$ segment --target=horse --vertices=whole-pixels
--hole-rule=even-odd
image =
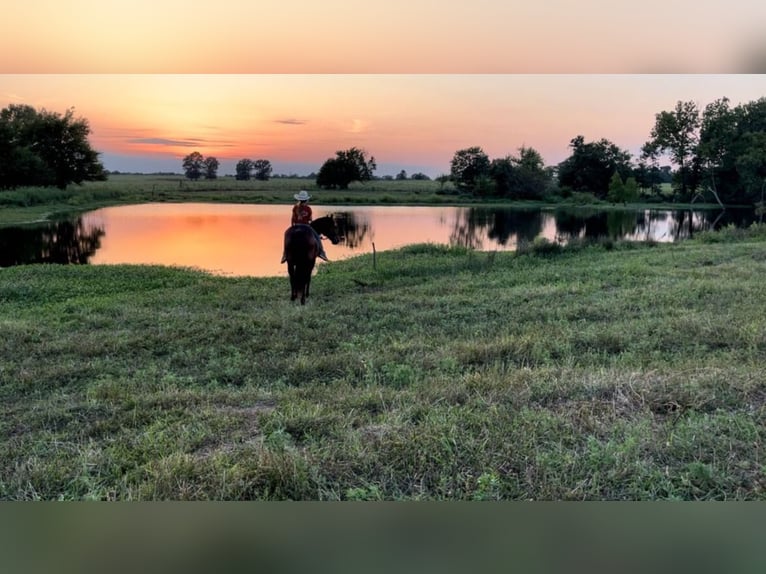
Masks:
[[[341,239],[337,231],[334,219],[330,216],[325,216],[312,221],[311,225],[297,224],[290,227],[285,231],[284,240],[284,249],[291,287],[291,301],[295,301],[299,295],[302,306],[308,296],[312,274],[320,248],[315,232],[325,236],[334,244],[338,244]]]

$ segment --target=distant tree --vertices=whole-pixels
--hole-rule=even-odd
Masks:
[[[498,158],[491,161],[489,169],[489,176],[493,179],[496,194],[503,197],[511,197],[513,191],[515,175],[515,169],[513,159],[510,155],[503,158]]]
[[[195,151],[185,157],[183,160],[182,166],[186,177],[191,180],[196,181],[202,176],[205,165],[205,160],[201,153]]]
[[[490,159],[481,147],[476,146],[459,150],[455,153],[451,162],[451,176],[457,187],[462,190],[469,191],[474,191],[479,178],[483,176],[488,177],[490,173]]]
[[[235,172],[235,180],[246,181],[251,178],[251,174],[253,167],[253,162],[249,159],[245,158],[238,161],[236,165]]]
[[[637,181],[635,177],[631,176],[632,177],[628,177],[624,184],[623,189],[623,202],[633,202],[639,199],[639,189]]]
[[[692,178],[692,161],[695,155],[698,141],[698,129],[700,125],[699,110],[696,103],[692,101],[684,102],[678,101],[673,111],[663,111],[655,115],[655,124],[650,135],[651,139],[645,143],[642,149],[643,156],[647,158],[653,158],[662,153],[669,152],[672,160],[678,167],[678,176],[681,197],[686,201],[694,190]]]
[[[655,193],[659,190],[659,179],[657,175],[658,169],[656,166],[649,166],[643,158],[637,162],[634,172],[635,180],[640,191],[641,190],[647,190],[647,195]]]
[[[353,147],[347,150],[337,151],[335,158],[330,158],[322,165],[316,178],[316,184],[320,187],[327,189],[347,189],[350,183],[357,181],[363,182],[371,180],[373,176],[373,171],[377,168],[374,157],[366,158],[366,151]]]
[[[544,160],[539,152],[530,147],[522,146],[519,150],[519,158],[512,158],[514,170],[512,197],[516,199],[530,199],[534,200],[542,198],[550,180],[548,173],[545,168]]]
[[[410,176],[410,179],[415,180],[426,180],[430,181],[431,178],[427,175],[418,171]]]
[[[613,174],[616,170],[622,178],[632,174],[632,168],[630,164],[630,153],[621,149],[610,141],[603,138],[595,142],[585,142],[583,135],[579,135],[569,142],[573,154],[558,166],[559,185],[563,188],[568,188],[574,191],[590,192],[600,199],[606,198],[609,190],[609,185]]]
[[[407,180],[407,173],[405,170],[401,170],[396,176],[395,179],[398,180]]]
[[[440,187],[440,191],[443,191],[446,185],[450,180],[451,182],[451,176],[447,174],[441,174],[435,178],[435,182],[436,180],[438,182]]]
[[[62,115],[42,109],[38,111],[29,105],[12,104],[0,111],[0,189],[9,189],[24,185],[54,186],[64,189],[71,183],[79,184],[85,181],[105,180],[107,176],[102,164],[98,160],[99,153],[92,149],[87,139],[91,129],[84,118],[75,118],[73,109],[68,110]]]
[[[263,159],[258,159],[253,162],[254,175],[255,179],[262,181],[267,181],[271,178],[272,168],[271,163],[267,160]]]
[[[615,170],[610,181],[607,198],[611,203],[623,202],[624,200],[625,185],[619,173]]]
[[[204,175],[205,179],[217,179],[217,171],[220,164],[218,160],[214,157],[208,157],[204,159],[205,172]]]

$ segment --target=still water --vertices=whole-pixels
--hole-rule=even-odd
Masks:
[[[32,228],[0,228],[0,267],[29,263],[156,264],[195,267],[220,275],[249,276],[283,276],[287,268],[280,263],[283,233],[289,223],[291,206],[187,203],[161,203],[103,208],[74,219]],[[559,209],[553,210],[509,208],[414,206],[329,206],[313,205],[314,217],[335,214],[345,238],[338,246],[324,240],[327,257],[337,261],[360,254],[393,249],[416,243],[434,243],[465,246],[484,251],[514,250],[519,242],[542,237],[562,243],[581,237],[610,237],[614,239],[672,241],[689,237],[700,231],[733,223],[739,226],[749,225],[756,217],[753,210],[700,211],[641,210],[637,211],[602,211],[594,209]]]

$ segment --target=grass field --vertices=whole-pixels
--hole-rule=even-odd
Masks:
[[[369,256],[321,266],[312,284],[312,296],[305,307],[290,303],[287,279],[222,278],[189,270],[140,266],[24,266],[0,270],[0,499],[58,499],[149,500],[204,499],[374,500],[379,499],[520,500],[753,500],[766,498],[766,463],[762,454],[766,420],[766,322],[766,226],[728,230],[678,244],[527,245],[515,253],[482,253],[424,245],[378,254],[375,269]]]
[[[71,185],[65,190],[53,188],[24,188],[0,192],[0,226],[31,225],[52,219],[71,216],[105,206],[157,202],[217,202],[255,204],[285,204],[294,202],[293,195],[303,188],[311,192],[313,204],[334,205],[430,205],[509,204],[506,199],[479,199],[469,194],[460,193],[451,182],[441,183],[428,180],[376,180],[364,183],[355,182],[346,190],[322,190],[315,187],[314,180],[297,178],[279,178],[266,181],[238,181],[231,177],[193,182],[179,175],[121,175],[111,175],[106,182],[87,182],[81,186]],[[591,194],[577,194],[566,200],[557,199],[556,204],[572,206],[592,206],[596,203],[600,209],[629,209],[662,207],[657,203],[647,204],[613,205],[595,200]],[[694,209],[714,208],[719,209],[717,205],[694,204]],[[668,208],[681,209],[692,206],[676,204],[664,204]],[[531,203],[516,201],[511,203],[517,206]],[[530,204],[540,206],[539,201]]]
[[[80,186],[70,185],[65,191],[54,188],[20,188],[16,190],[0,192],[0,225],[32,224],[48,219],[67,216],[105,206],[153,202],[216,202],[239,203],[292,203],[294,194],[303,189],[310,190],[314,203],[333,204],[420,204],[465,203],[473,200],[468,196],[460,195],[450,183],[443,185],[434,181],[411,180],[397,181],[376,180],[371,182],[351,184],[348,190],[321,190],[316,188],[313,180],[281,178],[265,181],[238,181],[231,177],[193,182],[180,176],[146,175],[112,175],[106,182],[88,182]]]

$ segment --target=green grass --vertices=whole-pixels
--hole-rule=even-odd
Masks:
[[[105,206],[152,202],[216,202],[239,203],[292,203],[294,194],[301,189],[308,189],[316,202],[327,204],[379,204],[402,203],[425,204],[460,203],[470,202],[471,198],[457,193],[450,183],[443,187],[438,182],[417,180],[393,181],[377,180],[365,183],[354,183],[346,190],[318,190],[313,180],[282,178],[265,181],[238,181],[231,177],[192,182],[182,176],[152,175],[111,175],[106,182],[87,182],[80,186],[70,185],[65,191],[54,188],[20,188],[16,190],[0,192],[0,225],[28,224],[71,215]]]
[[[23,225],[33,224],[53,219],[68,217],[105,206],[157,202],[216,202],[258,204],[285,204],[294,202],[293,195],[301,189],[308,189],[313,197],[313,203],[326,205],[428,205],[509,204],[506,200],[491,198],[483,200],[457,191],[452,183],[441,184],[435,181],[423,180],[376,180],[364,183],[355,182],[346,190],[318,190],[313,180],[296,178],[279,178],[266,181],[238,181],[231,177],[193,182],[179,175],[119,175],[110,175],[106,182],[87,182],[81,186],[71,185],[65,190],[53,188],[20,188],[16,190],[0,192],[0,226]],[[660,208],[660,203],[647,204],[615,205],[595,200],[591,194],[579,194],[578,198],[560,200],[555,205],[614,210]],[[542,203],[514,201],[513,206],[533,205],[539,207]],[[665,204],[672,209],[692,208],[688,205]],[[715,208],[719,206],[695,204],[694,209]]]
[[[537,242],[517,253],[483,253],[425,245],[378,254],[375,269],[369,255],[322,266],[312,284],[312,295],[305,307],[290,303],[287,278],[223,278],[190,270],[143,266],[24,266],[0,270],[0,499],[218,499],[366,500],[370,499],[715,500],[766,498],[762,443],[766,419],[766,322],[766,227],[728,231],[675,245],[583,244],[556,250]]]

